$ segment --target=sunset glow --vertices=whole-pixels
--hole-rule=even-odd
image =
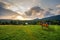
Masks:
[[[25,18],[21,16],[17,16],[16,19],[19,20],[33,20],[29,18]]]
[[[8,19],[8,18],[6,18],[7,17],[9,16],[10,17],[11,16],[11,19],[13,18],[13,19],[17,19],[17,20],[33,20],[33,19],[39,18],[40,19],[40,18],[45,18],[46,17],[54,16],[54,15],[60,15],[60,0],[0,0],[0,19],[4,18],[5,19],[5,18]],[[12,17],[14,15],[15,17]],[[33,10],[35,10],[33,11]],[[5,17],[4,17],[5,16]]]

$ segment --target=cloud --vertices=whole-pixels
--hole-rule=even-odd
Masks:
[[[10,7],[11,6],[8,7],[10,10],[17,11],[17,10],[21,12],[24,12],[28,10],[28,8],[30,8],[37,5],[40,5],[39,1],[35,0],[1,0],[1,2],[4,2],[12,6]]]
[[[19,14],[11,10],[5,9],[4,6],[5,8],[5,4],[1,2],[0,3],[0,19],[4,19],[2,18],[7,19],[12,19],[10,18],[14,19],[14,17],[19,15]]]
[[[60,4],[56,6],[57,8],[55,12],[55,15],[60,15]]]
[[[55,15],[50,11],[45,11],[44,16],[44,17],[48,17],[53,16]]]
[[[29,8],[31,9],[25,12],[26,16],[28,16],[28,17],[33,19],[42,17],[42,15],[41,15],[44,10],[45,9],[43,9],[38,6],[33,6],[35,7]]]
[[[8,9],[11,5],[9,3],[5,2],[0,2],[0,7],[2,7]]]
[[[7,5],[1,2],[0,3],[0,7],[5,7],[3,6]]]
[[[58,8],[60,8],[60,5],[55,6]]]
[[[56,10],[56,15],[60,15],[60,10]]]
[[[45,10],[37,6],[35,6],[33,7],[29,10],[25,12],[27,15],[33,15],[42,11],[43,11]]]
[[[55,10],[50,8],[46,9],[41,8],[42,6],[40,8],[40,3],[36,0],[10,0],[6,1],[8,0],[4,0],[0,2],[0,16],[4,18],[5,16],[8,17],[8,15],[10,19],[10,17],[13,18],[12,16],[15,15],[19,14],[20,15],[19,18],[21,15],[21,18],[30,19],[28,18],[33,19],[38,18],[42,18],[50,16],[53,16],[54,15],[51,11]],[[39,5],[39,6],[38,7],[38,5]],[[4,12],[3,13],[3,11],[4,11]],[[12,11],[13,11],[13,12],[12,13]],[[14,11],[15,11],[15,12],[14,13]],[[17,13],[16,14],[16,12],[17,12]],[[58,13],[59,15],[59,12]]]
[[[19,14],[19,13],[13,11],[8,9],[4,6],[6,6],[6,4],[2,2],[0,2],[0,19],[17,19],[17,16],[21,17],[20,16],[23,18],[28,19],[26,15],[22,15],[22,13]],[[21,20],[21,18],[18,19]]]
[[[44,18],[44,17],[52,16],[53,14],[50,11],[52,11],[53,9],[50,8],[48,10],[46,10],[38,6],[34,6],[34,7],[29,8],[29,10],[25,11],[25,13],[21,13],[21,12],[19,12],[18,8],[16,8],[16,6],[13,6],[9,4],[8,6],[8,3],[5,2],[4,4],[3,2],[0,2],[0,18],[13,19],[15,18],[16,19],[16,17],[18,17],[19,14],[19,17],[27,19]],[[9,7],[8,9],[7,7]],[[15,13],[14,11],[16,11]],[[11,9],[13,9],[11,10]],[[10,5],[10,6],[9,5]],[[18,7],[19,7],[19,6]],[[13,10],[13,11],[12,10]],[[18,10],[18,11],[17,10]],[[19,13],[18,12],[19,12]],[[21,20],[21,19],[20,20]]]
[[[28,11],[24,13],[28,16],[31,16],[31,18],[40,18],[49,17],[55,15],[50,11],[53,11],[53,9],[49,8],[47,10],[42,8],[38,6],[35,6],[33,7]]]

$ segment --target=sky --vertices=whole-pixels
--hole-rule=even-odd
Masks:
[[[18,20],[31,20],[31,19],[40,18],[40,19],[46,17],[54,16],[54,15],[60,15],[60,0],[0,0],[0,7],[2,7],[0,8],[0,19],[4,18],[3,19],[6,18],[6,19],[9,19],[9,17],[13,19],[18,19]],[[10,12],[9,12],[10,14],[9,14],[9,17],[7,17],[8,15],[7,15],[8,13],[7,12],[8,9]],[[15,13],[12,15],[13,12]],[[12,17],[14,15],[15,17]],[[2,11],[4,10],[5,12]],[[12,15],[11,17],[10,14]],[[3,8],[3,10],[1,8]],[[11,12],[12,10],[13,12]],[[39,11],[38,13],[37,11]],[[39,10],[38,9],[39,9]],[[5,12],[6,12],[6,13]],[[11,12],[11,13],[10,12]],[[15,12],[16,12],[16,13]],[[14,14],[15,14],[15,15]],[[19,15],[18,15],[19,14]],[[4,17],[3,17],[4,16]],[[7,18],[6,17],[7,17]]]

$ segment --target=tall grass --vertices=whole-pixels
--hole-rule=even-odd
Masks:
[[[50,24],[49,29],[45,30],[47,29],[41,29],[43,28],[39,25],[0,25],[0,40],[60,40],[60,26],[58,25],[51,25]]]

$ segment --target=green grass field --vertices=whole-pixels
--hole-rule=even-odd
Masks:
[[[0,40],[60,40],[60,26],[58,25],[51,25],[50,24],[49,29],[44,29],[46,28],[42,29],[43,28],[39,25],[0,25]]]

